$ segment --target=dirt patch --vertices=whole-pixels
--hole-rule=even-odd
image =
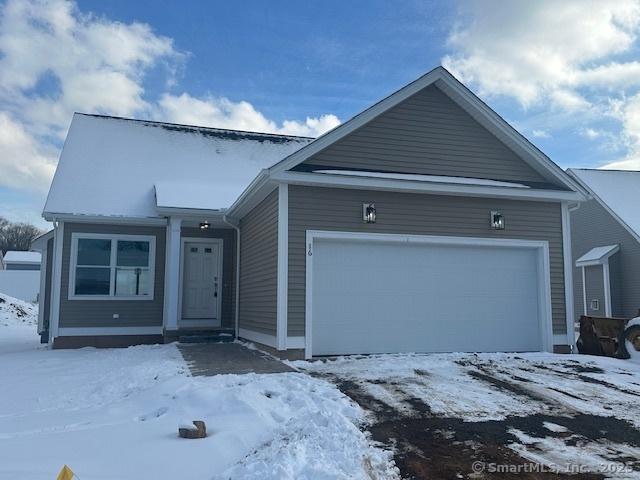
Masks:
[[[323,376],[333,380],[343,392],[372,414],[374,420],[369,428],[373,440],[393,450],[395,461],[404,479],[450,479],[454,478],[471,479],[500,478],[516,480],[527,479],[578,478],[587,480],[606,478],[599,474],[585,474],[575,475],[535,472],[502,473],[496,474],[473,472],[473,464],[478,461],[498,465],[526,465],[531,463],[509,448],[510,444],[519,443],[518,439],[511,431],[517,430],[536,438],[559,438],[568,446],[577,446],[593,442],[608,442],[640,447],[640,432],[627,422],[616,418],[582,414],[568,416],[547,414],[538,414],[522,417],[509,417],[504,420],[467,422],[459,418],[436,416],[425,402],[401,391],[401,383],[377,379],[373,383],[394,389],[403,394],[401,399],[411,406],[411,413],[401,412],[369,394],[362,383],[341,379],[333,375]],[[513,384],[493,377],[483,372],[473,370],[468,373],[475,378],[488,383],[503,391],[538,401],[547,400]],[[612,449],[610,461],[624,462],[640,472],[640,462]],[[565,427],[560,431],[553,431],[545,427],[550,423]]]
[[[470,370],[466,373],[471,377],[489,384],[504,392],[512,394],[549,405],[551,403],[548,398],[542,396],[532,392],[520,386],[504,380],[495,377],[487,373],[476,370]]]

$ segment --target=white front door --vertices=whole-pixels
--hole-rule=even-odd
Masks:
[[[218,319],[219,305],[221,297],[221,257],[222,253],[219,242],[185,242],[183,255],[184,261],[182,311],[182,319]]]

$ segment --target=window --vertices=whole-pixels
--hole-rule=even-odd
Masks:
[[[151,236],[109,235],[73,233],[72,238],[71,267],[70,272],[69,299],[153,299],[153,286],[155,255],[155,238]]]

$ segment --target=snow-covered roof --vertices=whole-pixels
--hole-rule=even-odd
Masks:
[[[634,171],[580,169],[569,169],[569,173],[573,175],[594,195],[627,227],[638,236],[640,236],[640,210],[638,206],[640,199],[640,171]]]
[[[41,253],[37,252],[29,251],[7,251],[4,255],[4,264],[41,264]]]
[[[222,185],[217,188],[216,196],[211,196],[211,185],[195,181],[189,182],[162,181],[155,184],[156,205],[158,209],[165,209],[169,208],[178,209],[195,209],[220,210],[221,199],[227,201],[222,205],[229,205],[237,198],[238,194],[236,187],[233,185]]]
[[[261,170],[268,167],[309,143],[313,139],[308,138],[198,127],[94,115],[75,114],[73,118],[44,209],[45,218],[73,214],[90,216],[157,217],[156,194],[163,206],[216,209],[229,207]]]
[[[584,266],[601,264],[605,262],[605,261],[619,250],[619,245],[615,244],[616,245],[599,246],[593,248],[576,260],[576,266],[579,267]]]

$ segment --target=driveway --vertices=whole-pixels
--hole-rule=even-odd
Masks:
[[[592,357],[544,354],[440,354],[436,355],[390,355],[343,357],[311,362],[294,362],[295,367],[331,381],[370,413],[368,428],[373,440],[392,450],[397,464],[404,478],[450,479],[455,478],[582,478],[640,478],[640,365],[618,360]]]

